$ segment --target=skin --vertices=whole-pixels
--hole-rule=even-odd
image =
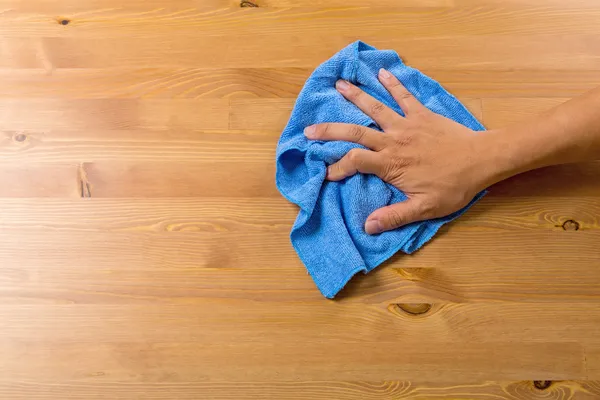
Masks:
[[[573,99],[543,114],[510,127],[477,133],[424,107],[392,74],[382,69],[377,77],[397,102],[404,113],[403,117],[349,82],[339,80],[335,86],[341,94],[374,120],[384,133],[362,126],[339,123],[327,123],[308,126],[304,134],[310,139],[325,141],[336,140],[359,143],[368,149],[353,149],[337,162],[328,167],[327,180],[338,181],[358,173],[373,174],[403,191],[409,197],[406,201],[377,209],[366,219],[365,232],[375,234],[417,221],[445,216],[462,208],[480,191],[501,180],[526,171],[551,165],[600,159],[600,88]]]

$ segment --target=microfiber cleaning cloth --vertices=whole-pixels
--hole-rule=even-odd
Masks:
[[[407,199],[402,192],[374,175],[357,174],[338,182],[325,181],[326,167],[337,161],[351,149],[362,146],[353,143],[338,141],[329,142],[309,141],[303,133],[304,128],[315,123],[340,122],[361,125],[380,130],[376,123],[343,97],[335,88],[335,82],[340,79],[349,81],[402,115],[400,107],[377,79],[379,69],[384,68],[397,77],[408,90],[427,108],[477,131],[485,129],[455,97],[450,94],[435,81],[403,63],[396,52],[379,50],[359,41],[348,46],[321,65],[311,74],[300,93],[288,123],[281,136],[276,153],[276,185],[283,196],[301,208],[291,231],[292,244],[322,294],[332,299],[358,271],[366,274],[400,250],[406,253],[414,252],[430,239],[442,225],[458,217],[484,193],[479,194],[467,207],[447,217],[415,223],[376,235],[368,235],[364,230],[364,224],[368,216],[377,209]]]

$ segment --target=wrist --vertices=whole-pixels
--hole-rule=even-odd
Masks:
[[[498,182],[525,171],[529,169],[527,166],[527,160],[520,155],[516,143],[510,140],[508,132],[502,129],[495,129],[478,133],[474,140],[474,146],[475,162],[473,166],[475,174],[475,181],[481,191],[482,190]]]

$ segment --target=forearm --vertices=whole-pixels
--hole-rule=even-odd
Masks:
[[[487,175],[485,185],[489,185],[522,172],[551,165],[585,161],[600,159],[600,87],[592,91],[571,100],[527,121],[506,128],[490,131],[482,138],[484,157],[487,157],[483,169]]]

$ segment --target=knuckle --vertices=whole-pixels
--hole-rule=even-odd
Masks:
[[[394,139],[395,144],[401,147],[405,147],[409,145],[413,142],[414,138],[412,135],[406,134],[404,134],[399,136]]]
[[[370,111],[372,115],[377,115],[381,113],[385,110],[385,106],[380,102],[374,102],[370,107]]]
[[[428,218],[433,215],[436,209],[436,201],[433,199],[427,199],[419,202],[417,206],[417,212],[422,216]]]
[[[428,123],[432,121],[432,117],[434,114],[430,112],[430,110],[425,107],[420,106],[419,102],[419,106],[414,108],[415,109],[414,113],[418,115],[421,119],[423,122]]]
[[[403,88],[400,88],[398,96],[402,99],[404,100],[413,98],[414,96],[409,91],[402,87]]]
[[[387,214],[387,220],[390,227],[397,227],[403,225],[404,218],[394,209],[391,209]]]
[[[352,138],[356,141],[358,141],[362,139],[365,133],[364,128],[358,125],[352,125],[349,130],[349,134],[351,138]]]
[[[403,169],[411,165],[411,160],[407,157],[396,157],[392,162],[391,164],[394,169],[399,170]]]
[[[356,149],[351,149],[347,154],[347,158],[351,165],[358,165],[356,164],[360,163],[360,153],[359,149],[354,148]]]

